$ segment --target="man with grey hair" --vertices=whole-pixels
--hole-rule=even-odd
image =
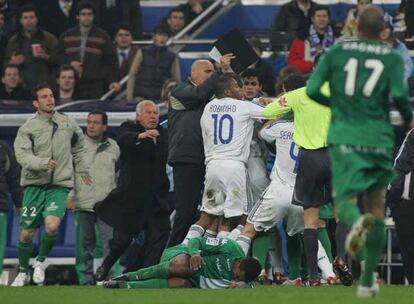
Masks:
[[[167,130],[159,126],[159,113],[158,106],[150,100],[143,100],[136,107],[136,121],[127,121],[121,124],[117,140],[121,153],[119,161],[119,174],[117,186],[103,201],[95,205],[95,210],[101,219],[114,228],[114,234],[110,244],[110,252],[105,258],[103,263],[96,273],[96,280],[101,281],[105,279],[113,265],[129,246],[142,229],[145,233],[144,251],[142,263],[138,267],[147,267],[157,263],[167,242],[170,230],[168,199],[169,183],[166,173],[166,169],[168,146],[168,139]]]

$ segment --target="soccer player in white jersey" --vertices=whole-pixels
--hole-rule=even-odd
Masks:
[[[206,229],[216,217],[224,216],[220,230],[226,229],[230,226],[236,225],[247,207],[246,165],[249,154],[255,120],[262,119],[263,107],[256,104],[241,100],[243,96],[243,85],[239,76],[235,74],[224,74],[216,84],[215,92],[216,98],[206,105],[200,121],[203,136],[206,164],[206,171],[205,184],[200,218],[190,229],[183,243],[187,244],[188,240],[203,235]]]

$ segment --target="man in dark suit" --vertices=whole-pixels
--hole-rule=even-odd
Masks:
[[[95,205],[95,210],[101,219],[114,228],[114,236],[110,243],[110,253],[106,256],[102,265],[96,272],[96,280],[101,281],[106,278],[112,266],[130,245],[133,238],[143,229],[145,233],[144,248],[145,252],[141,267],[146,267],[157,264],[168,239],[170,230],[168,199],[169,183],[166,173],[166,168],[168,149],[168,139],[167,130],[159,126],[159,113],[157,105],[151,101],[143,100],[137,106],[136,121],[128,121],[121,124],[117,142],[121,151],[119,162],[120,170],[117,187],[107,196],[105,200]]]
[[[40,15],[40,24],[42,28],[51,33],[55,35],[57,39],[58,37],[68,29],[75,26],[77,22],[76,17],[76,6],[79,0],[46,0],[44,4],[42,0]]]
[[[120,80],[127,75],[137,52],[138,48],[132,45],[132,34],[130,29],[127,25],[119,26],[116,32],[115,39],[116,48],[118,61],[118,65],[120,70]]]

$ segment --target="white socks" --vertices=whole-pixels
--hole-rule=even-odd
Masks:
[[[321,271],[322,275],[322,278],[326,280],[329,277],[336,277],[335,273],[333,271],[333,267],[327,255],[325,250],[320,241],[318,241],[318,251],[317,255],[318,259],[318,266]]]
[[[195,224],[191,226],[182,244],[187,245],[188,245],[189,240],[195,238],[203,236],[205,231],[204,228],[198,225]]]
[[[228,237],[230,234],[230,232],[226,231],[221,231],[217,234],[217,238],[228,238]]]
[[[251,239],[243,235],[240,235],[236,240],[236,241],[242,249],[245,254],[246,256],[248,252],[250,247],[251,241]]]
[[[239,235],[240,235],[243,230],[244,226],[243,225],[239,225],[231,231],[229,236],[228,237],[229,239],[236,240]]]

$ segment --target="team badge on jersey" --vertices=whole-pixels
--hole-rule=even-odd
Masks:
[[[285,107],[287,106],[287,102],[288,103],[286,98],[284,97],[280,97],[282,98],[279,98],[278,102],[280,106]]]

